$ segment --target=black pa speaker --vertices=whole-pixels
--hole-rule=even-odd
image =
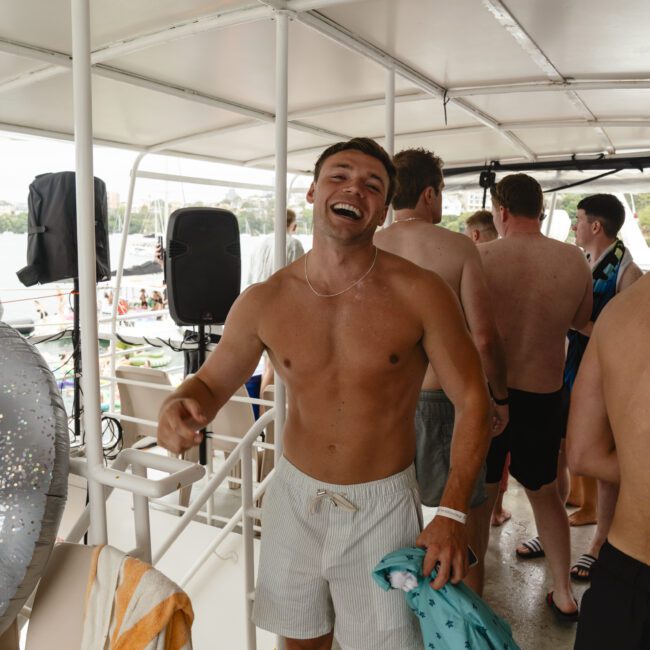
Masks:
[[[177,210],[171,215],[168,223],[165,267],[170,315],[178,325],[207,325],[223,323],[233,303],[240,293],[241,271],[240,243],[238,222],[234,214],[226,210],[215,208],[191,207]]]
[[[17,272],[18,277],[25,286],[78,277],[75,172],[45,173],[36,177],[29,187],[28,208],[28,233],[27,266]],[[94,177],[94,191],[95,213],[88,217],[94,220],[96,249],[96,281],[110,280],[110,261],[108,231],[108,218],[106,184],[100,179]]]

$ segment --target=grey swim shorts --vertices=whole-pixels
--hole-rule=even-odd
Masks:
[[[453,405],[442,390],[425,390],[420,393],[415,419],[416,439],[416,472],[422,504],[431,507],[438,506],[448,477],[450,462],[450,451],[455,414]],[[474,508],[484,503],[487,498],[485,487],[485,463],[478,478],[471,497],[470,507]]]

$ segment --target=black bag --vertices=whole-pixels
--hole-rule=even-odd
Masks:
[[[17,272],[17,276],[25,286],[29,286],[78,277],[76,216],[75,172],[44,173],[36,177],[29,187],[29,196],[27,266]],[[110,280],[110,261],[108,231],[108,216],[106,186],[102,179],[94,178],[96,262],[96,281]]]

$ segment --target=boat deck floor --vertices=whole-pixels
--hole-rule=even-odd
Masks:
[[[523,489],[512,478],[503,503],[512,513],[512,519],[499,528],[492,528],[490,545],[487,556],[485,600],[512,625],[514,638],[523,650],[567,650],[573,648],[575,625],[557,624],[544,600],[550,582],[544,559],[524,561],[516,560],[514,548],[535,533],[535,523]],[[242,546],[240,534],[231,534],[185,587],[192,600],[195,616],[193,629],[194,649],[209,650],[218,647],[244,650],[244,598]],[[217,528],[192,522],[158,565],[160,569],[177,582],[181,581],[195,561],[218,532]],[[116,490],[107,501],[109,542],[118,548],[129,549],[135,545],[134,539],[131,496],[125,492]],[[69,530],[85,502],[85,486],[82,479],[71,477],[68,502],[60,530],[62,537]],[[179,517],[154,507],[151,512],[152,544],[161,542]],[[239,504],[239,491],[222,486],[216,494],[216,510],[225,513],[234,512]],[[584,551],[594,531],[594,525],[571,529],[573,560]],[[275,636],[258,629],[258,650],[271,650],[275,648]],[[580,599],[586,587],[574,585],[576,596]],[[425,520],[431,517],[431,511],[425,508]],[[259,542],[255,540],[256,557]]]

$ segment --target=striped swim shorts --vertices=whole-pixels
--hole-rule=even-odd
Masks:
[[[413,466],[385,479],[361,484],[339,485],[325,483],[304,474],[282,457],[265,496],[262,514],[262,538],[253,617],[256,625],[286,638],[309,639],[320,637],[334,629],[335,637],[344,650],[413,650],[422,648],[422,639],[417,620],[409,610],[402,593],[397,590],[383,591],[372,580],[371,573],[377,562],[387,553],[414,544],[422,526],[421,509]]]

